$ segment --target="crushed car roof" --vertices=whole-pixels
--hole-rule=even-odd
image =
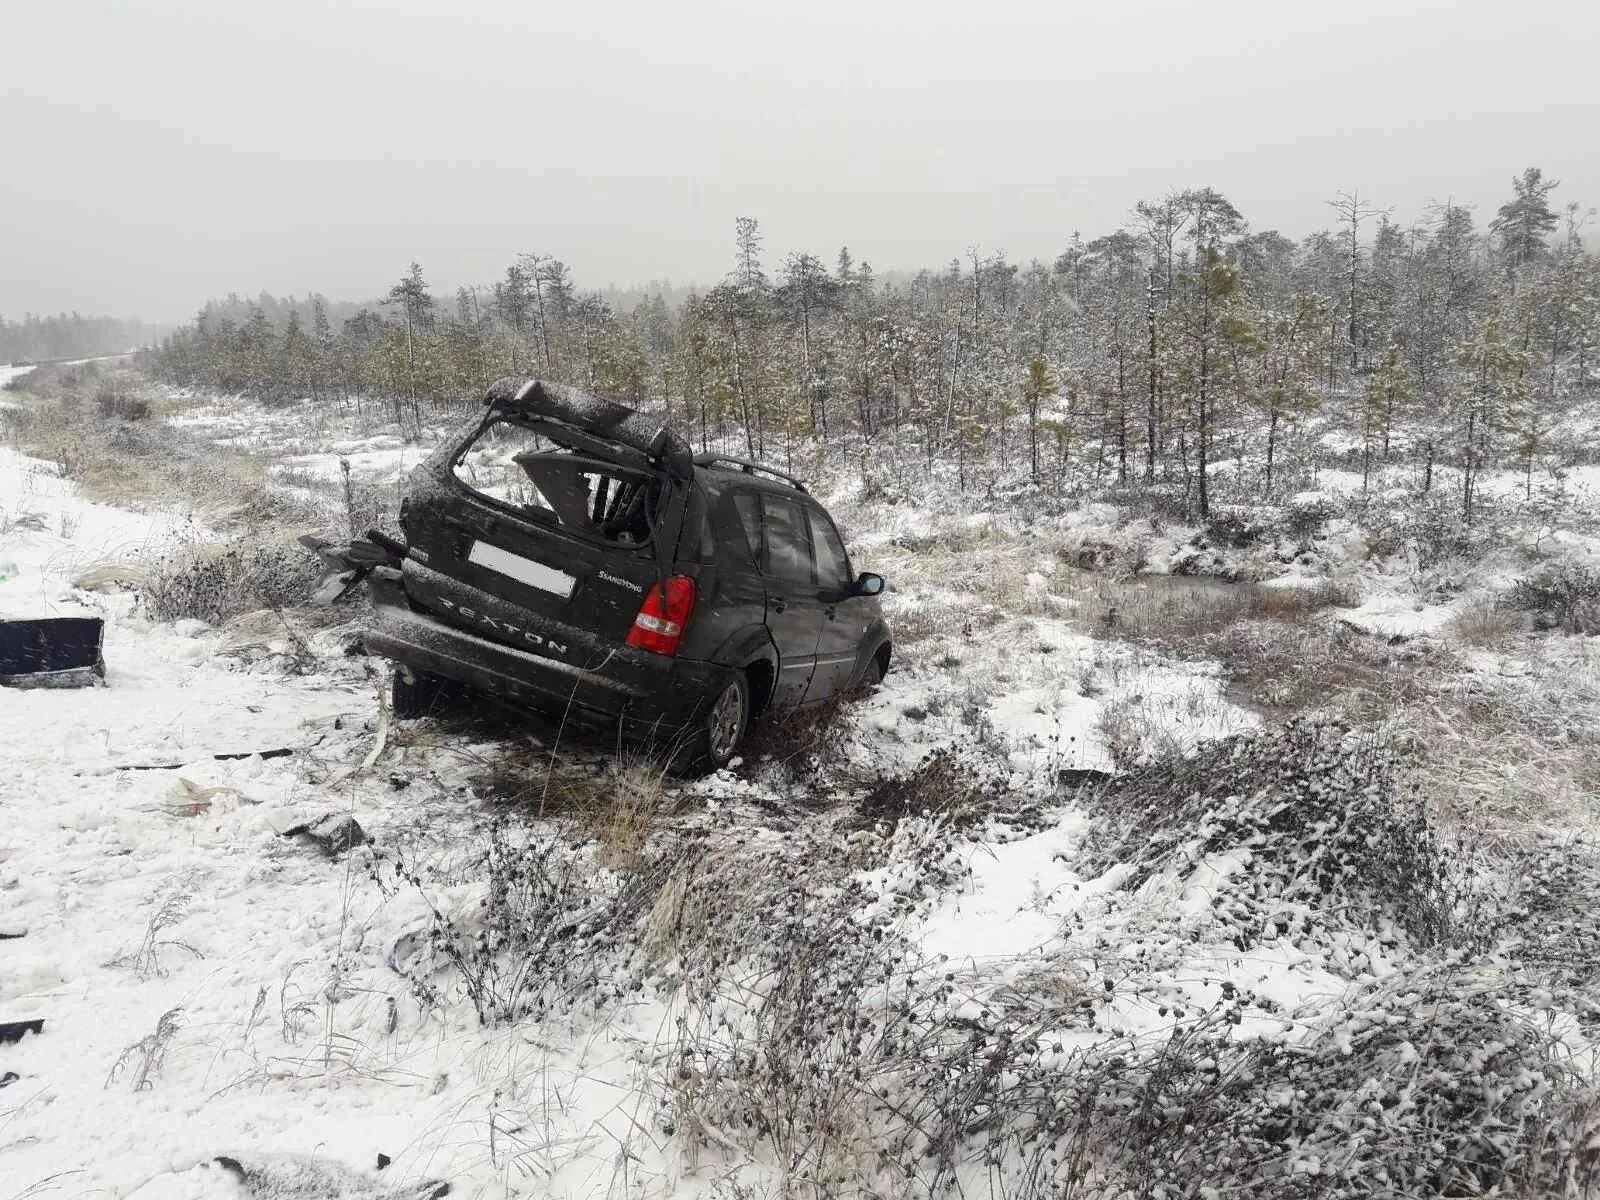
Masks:
[[[488,389],[484,401],[490,408],[521,414],[553,429],[556,440],[561,440],[557,431],[564,427],[581,436],[579,442],[597,439],[635,451],[674,477],[687,480],[693,473],[694,459],[688,444],[661,421],[626,404],[620,398],[585,392],[569,386],[528,377],[509,376],[496,381]]]

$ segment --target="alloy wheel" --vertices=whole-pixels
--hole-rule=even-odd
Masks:
[[[744,690],[739,681],[735,680],[729,683],[720,695],[712,708],[708,721],[708,739],[711,758],[720,765],[732,756],[744,728],[746,703]]]

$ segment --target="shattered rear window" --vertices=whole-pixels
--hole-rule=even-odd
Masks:
[[[454,477],[478,494],[540,522],[554,524],[589,538],[621,545],[641,545],[651,540],[653,524],[659,520],[662,497],[660,478],[603,462],[558,446],[521,424],[501,419],[484,428],[454,462]]]

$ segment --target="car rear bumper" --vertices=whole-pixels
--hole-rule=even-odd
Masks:
[[[500,643],[459,628],[413,606],[398,570],[379,568],[369,581],[376,622],[361,635],[366,649],[405,666],[464,683],[480,691],[536,710],[554,718],[592,725],[621,722],[630,734],[676,733],[696,724],[705,712],[726,669],[705,662],[665,657],[623,645],[588,651],[588,662],[569,663]]]

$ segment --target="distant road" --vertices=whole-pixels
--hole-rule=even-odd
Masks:
[[[8,365],[0,365],[0,389],[2,389],[13,379],[26,374],[33,369],[32,365]]]
[[[0,364],[0,369],[6,366],[15,367],[25,367],[29,368],[44,365],[77,365],[94,362],[118,360],[136,355],[139,350],[132,350],[122,353],[84,358],[56,358],[37,360],[22,360],[9,364]]]

